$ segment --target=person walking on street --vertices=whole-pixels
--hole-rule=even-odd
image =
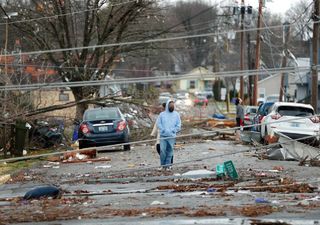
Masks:
[[[155,147],[157,152],[159,155],[160,157],[160,132],[157,125],[157,119],[152,130],[151,135],[152,137],[156,137],[156,143]],[[162,106],[162,111],[165,111],[166,105],[166,103],[163,103]],[[172,155],[171,164],[173,164],[173,157]]]
[[[235,102],[236,108],[236,122],[237,126],[239,129],[236,130],[236,140],[238,141],[240,140],[240,127],[244,125],[244,109],[242,105],[240,104],[242,104],[242,100],[241,98],[237,98]]]
[[[165,169],[170,170],[172,165],[171,161],[173,156],[174,151],[174,147],[176,135],[181,129],[181,121],[180,116],[178,112],[174,111],[174,103],[172,100],[168,100],[166,106],[165,111],[160,113],[160,114],[157,121],[157,127],[159,128],[160,136],[160,161],[161,165],[160,169]]]

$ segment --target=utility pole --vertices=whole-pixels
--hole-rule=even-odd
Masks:
[[[244,0],[242,0],[241,3],[240,13],[241,13],[241,23],[240,27],[241,31],[240,36],[240,70],[243,71],[244,69],[244,23],[245,9],[246,11]],[[244,99],[244,80],[243,75],[241,75],[240,80],[240,90],[239,97],[242,99]]]
[[[319,16],[320,6],[319,7],[320,0],[315,0],[314,3],[314,8],[313,21],[314,19],[313,30],[312,49],[312,68],[311,66],[312,74],[312,81],[311,99],[311,103],[316,113],[318,110],[318,71],[317,67],[318,63],[318,49],[319,29],[319,23],[318,25],[319,20]]]
[[[255,64],[255,68],[258,72],[260,65],[260,32],[261,24],[262,8],[263,0],[259,0],[258,20],[257,30],[256,45],[256,51]],[[255,75],[254,78],[254,82],[253,99],[253,104],[256,105],[257,105],[258,86],[258,75]]]
[[[247,32],[247,64],[248,70],[251,70],[252,68],[252,64],[251,51],[250,34],[251,33]],[[253,93],[252,89],[253,85],[253,77],[251,76],[249,76],[248,91],[248,96],[250,101],[250,105],[253,105],[253,97],[252,99],[253,94],[251,93]]]
[[[287,55],[286,57],[288,46],[288,42],[290,34],[290,24],[289,22],[285,22],[283,28],[283,41],[284,47],[283,51],[282,66],[281,66],[282,68],[286,67],[287,61]],[[284,80],[285,74],[283,71],[281,74],[280,88],[279,97],[279,101],[281,102],[283,98],[284,92]]]

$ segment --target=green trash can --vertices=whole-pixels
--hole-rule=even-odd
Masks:
[[[13,151],[14,156],[23,156],[23,151],[25,147],[25,142],[27,131],[28,130],[26,126],[26,122],[21,120],[17,120],[16,122],[15,131],[15,142],[14,153]]]

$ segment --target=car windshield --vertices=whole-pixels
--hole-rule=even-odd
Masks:
[[[257,113],[257,108],[247,108],[246,113],[254,114]]]
[[[261,106],[259,109],[259,114],[266,116],[267,115],[269,110],[273,105],[274,103],[272,102],[268,102],[270,103],[266,103],[262,105]]]
[[[119,111],[117,109],[107,108],[106,109],[96,110],[91,110],[87,111],[84,115],[84,120],[87,121],[102,120],[119,119],[121,118]]]
[[[314,115],[314,111],[312,109],[303,107],[293,106],[280,106],[278,109],[278,113],[283,116],[309,116]]]

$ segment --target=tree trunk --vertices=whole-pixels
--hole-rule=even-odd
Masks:
[[[82,87],[71,87],[72,92],[74,96],[76,102],[78,102],[84,99],[90,98],[89,97],[90,95],[88,91],[84,90],[86,89]],[[77,104],[76,107],[76,113],[75,118],[81,120],[82,120],[83,115],[85,111],[88,107],[88,105],[87,103],[83,103],[81,104]]]

